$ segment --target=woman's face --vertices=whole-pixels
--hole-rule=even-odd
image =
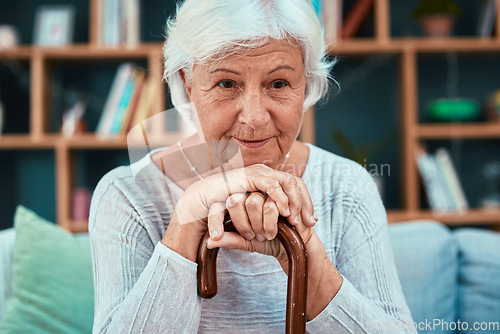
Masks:
[[[226,140],[239,144],[245,165],[261,163],[274,167],[290,149],[298,135],[303,115],[303,105],[306,83],[304,65],[301,48],[293,46],[285,41],[274,41],[239,55],[232,55],[220,61],[215,61],[208,64],[196,64],[193,69],[193,79],[185,84],[191,102],[194,103],[205,140]]]

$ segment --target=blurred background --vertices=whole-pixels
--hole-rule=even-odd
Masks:
[[[325,29],[328,56],[337,60],[331,74],[333,79],[329,96],[305,113],[300,139],[362,164],[373,177],[387,210],[390,240],[403,292],[420,333],[499,333],[500,295],[500,248],[500,136],[500,0],[311,0]],[[171,108],[168,88],[162,81],[162,48],[166,20],[175,11],[176,1],[130,0],[0,0],[0,319],[5,308],[0,330],[12,328],[9,333],[90,333],[93,319],[93,288],[91,255],[87,231],[90,198],[99,180],[111,169],[134,162],[156,147],[172,145],[190,132]],[[45,313],[40,312],[38,301],[44,301]]]
[[[391,222],[424,218],[436,218],[451,226],[474,225],[494,227],[500,224],[499,180],[500,176],[500,123],[498,115],[500,102],[500,27],[496,1],[443,1],[440,9],[437,1],[340,0],[314,2],[325,29],[330,56],[338,59],[331,76],[335,79],[328,99],[306,112],[301,139],[356,161],[365,166],[377,182]],[[171,107],[166,86],[162,82],[161,50],[166,19],[175,11],[175,1],[144,1],[80,0],[49,1],[20,0],[13,3],[3,1],[0,13],[0,92],[1,114],[0,159],[0,229],[11,227],[16,206],[20,204],[32,209],[45,218],[75,232],[86,231],[89,197],[100,178],[115,166],[130,164],[127,133],[142,121]],[[156,146],[170,145],[180,138],[184,132],[174,114],[168,114],[153,130]],[[434,17],[442,12],[451,22],[431,23],[431,31],[422,30],[427,13]],[[140,135],[138,146],[145,145]]]

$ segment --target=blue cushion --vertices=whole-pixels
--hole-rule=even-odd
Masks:
[[[470,228],[466,228],[456,231],[456,237],[458,242],[460,267],[459,274],[458,316],[461,321],[466,322],[469,327],[468,330],[463,330],[459,333],[479,333],[483,334],[492,333],[500,334],[500,328],[498,328],[500,320],[500,234],[495,232]],[[474,330],[473,326],[476,322],[485,326],[479,330]],[[495,327],[487,328],[489,322],[496,322]]]
[[[414,322],[421,327],[418,333],[454,333],[453,331],[435,327],[436,332],[425,327],[425,323],[431,323],[436,319],[441,319],[449,323],[456,321],[457,317],[456,305],[458,258],[457,245],[452,233],[444,225],[430,221],[420,221],[412,223],[392,224],[389,229],[396,265],[404,294],[413,317]]]

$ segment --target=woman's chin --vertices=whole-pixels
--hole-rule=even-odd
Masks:
[[[275,158],[271,158],[271,154],[270,156],[269,153],[265,154],[256,154],[256,152],[246,152],[242,149],[242,154],[245,167],[257,164],[263,164],[270,167],[273,167],[277,162]]]

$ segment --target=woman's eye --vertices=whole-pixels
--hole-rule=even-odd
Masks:
[[[221,80],[217,85],[222,88],[228,89],[236,87],[235,86],[235,82],[231,80]]]
[[[285,80],[278,80],[271,83],[271,87],[275,89],[281,89],[289,85],[288,84]]]

